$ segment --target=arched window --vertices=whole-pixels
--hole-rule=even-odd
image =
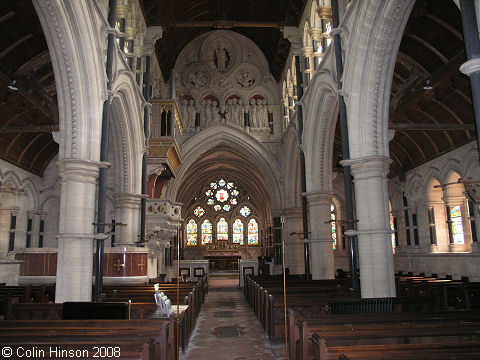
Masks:
[[[187,246],[193,246],[197,245],[197,226],[196,222],[192,219],[188,222],[186,230],[187,236]]]
[[[390,215],[389,220],[390,218],[390,228],[392,231],[391,238],[392,244],[392,248],[394,248],[395,249],[397,241],[396,234],[396,229],[395,220],[392,213],[392,209],[390,201],[389,200],[389,205]]]
[[[250,198],[249,194],[244,192],[242,188],[230,179],[225,177],[216,179],[207,179],[193,200],[190,208],[185,216],[187,220],[185,224],[186,232],[186,241],[185,245],[188,247],[199,246],[213,243],[217,241],[226,241],[240,245],[260,245],[260,231],[261,223],[258,218],[257,212],[255,206],[255,200]],[[193,230],[193,223],[197,225],[196,234]]]
[[[451,231],[453,239],[453,244],[464,244],[464,239],[463,220],[462,215],[461,206],[457,205],[458,206],[453,206],[449,207],[450,221]]]
[[[202,245],[212,243],[212,226],[211,222],[207,219],[203,222],[202,227]]]
[[[331,205],[331,233],[333,245],[333,249],[336,250],[337,246],[337,231],[336,212],[335,207],[332,203]]]
[[[248,245],[258,245],[259,241],[258,240],[258,224],[256,220],[252,218],[249,222],[248,225]]]
[[[228,224],[225,219],[225,218],[222,217],[218,222],[217,225],[217,240],[228,240]]]
[[[243,245],[243,237],[244,239],[243,232],[243,224],[241,220],[240,219],[236,219],[233,225],[233,243],[237,243],[241,245]]]

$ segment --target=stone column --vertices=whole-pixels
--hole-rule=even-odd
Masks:
[[[379,297],[395,297],[395,291],[393,253],[391,243],[391,233],[389,221],[389,211],[387,179],[386,178],[391,160],[383,156],[370,156],[366,157],[343,161],[341,165],[350,165],[354,178],[356,215],[358,222],[356,233],[358,238],[359,264],[361,279],[361,294],[362,298]]]
[[[333,279],[335,274],[334,267],[334,260],[330,220],[331,209],[330,208],[333,193],[328,191],[312,193],[307,195],[308,202],[309,206],[310,224],[311,233],[310,237],[311,269],[313,280],[320,279]]]
[[[87,160],[75,159],[63,159],[57,163],[61,180],[61,189],[60,212],[58,242],[58,252],[56,286],[56,297],[55,302],[62,303],[66,301],[92,301],[93,250],[95,234],[94,233],[95,211],[97,179],[101,163]]]
[[[0,206],[0,258],[6,258],[8,253],[9,246],[10,230],[11,216],[12,212],[18,212],[18,208],[14,208],[10,206]]]
[[[322,44],[322,33],[323,33],[321,28],[311,28],[309,31],[312,38],[313,63],[313,70],[317,70],[323,55],[322,50],[325,51]]]
[[[136,246],[135,242],[141,240],[138,238],[139,230],[139,224],[141,200],[142,196],[139,194],[124,193],[114,194],[116,209],[116,223],[126,224],[122,225],[116,226],[115,233],[115,246]]]
[[[285,209],[285,216],[286,220],[285,225],[285,259],[286,267],[289,268],[290,274],[305,274],[304,261],[304,244],[303,239],[302,212],[302,208],[291,208],[289,209]]]
[[[312,64],[313,60],[313,47],[311,46],[307,46],[302,48],[303,57],[304,57],[306,65],[304,71],[306,82],[307,87],[309,85],[312,78],[312,77],[314,65]]]

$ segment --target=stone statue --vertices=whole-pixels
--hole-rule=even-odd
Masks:
[[[212,120],[213,122],[217,122],[220,121],[221,117],[219,111],[218,104],[216,101],[212,101],[211,106],[211,114]]]
[[[206,103],[205,107],[204,105],[205,119],[205,128],[210,125],[210,124],[212,121],[212,111],[211,100],[207,100]]]
[[[227,123],[234,122],[235,122],[233,113],[234,109],[233,100],[237,100],[235,99],[228,99],[227,102],[225,109],[225,120]]]
[[[215,50],[214,54],[216,61],[217,70],[221,73],[225,73],[226,71],[228,58],[227,60],[228,51],[224,48],[222,43],[219,43],[217,48]]]
[[[265,118],[265,107],[262,103],[262,99],[257,99],[256,103],[257,115],[257,122],[259,127],[262,128],[266,127],[267,122],[268,124],[268,119]]]
[[[264,127],[269,127],[269,123],[268,112],[267,100],[266,99],[262,99],[263,115],[263,121]]]
[[[251,99],[250,101],[249,112],[249,123],[250,127],[258,127],[257,108],[257,107],[255,99]]]
[[[188,104],[187,113],[188,123],[187,121],[188,127],[195,127],[196,113],[195,104],[194,100],[189,100]]]
[[[180,108],[180,113],[182,121],[183,121],[184,127],[189,127],[188,116],[188,100],[184,99],[183,98]]]
[[[240,99],[238,99],[238,104],[236,108],[236,116],[235,114],[237,124],[243,127],[245,126],[244,116],[245,112],[245,107],[243,103],[243,101],[240,97]]]
[[[206,111],[206,101],[204,100],[202,100],[200,104],[199,110],[200,116],[200,125],[201,129],[205,129],[207,124],[206,114],[205,109]]]

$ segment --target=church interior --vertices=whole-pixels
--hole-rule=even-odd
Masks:
[[[480,171],[478,141],[480,121],[480,2],[472,0],[235,0],[17,0],[0,2],[0,164],[0,325],[0,345],[3,358],[89,358],[95,346],[103,358],[148,359],[480,359],[480,225]]]

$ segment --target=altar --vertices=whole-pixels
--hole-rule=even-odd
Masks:
[[[217,256],[213,255],[211,256],[205,256],[205,260],[208,260],[209,264],[209,273],[215,272],[230,271],[239,271],[239,261],[241,258],[241,256]]]
[[[241,259],[240,246],[239,244],[231,243],[226,240],[218,240],[214,243],[206,245],[204,255],[204,259],[209,261],[209,272],[228,271],[239,271],[239,260]]]

